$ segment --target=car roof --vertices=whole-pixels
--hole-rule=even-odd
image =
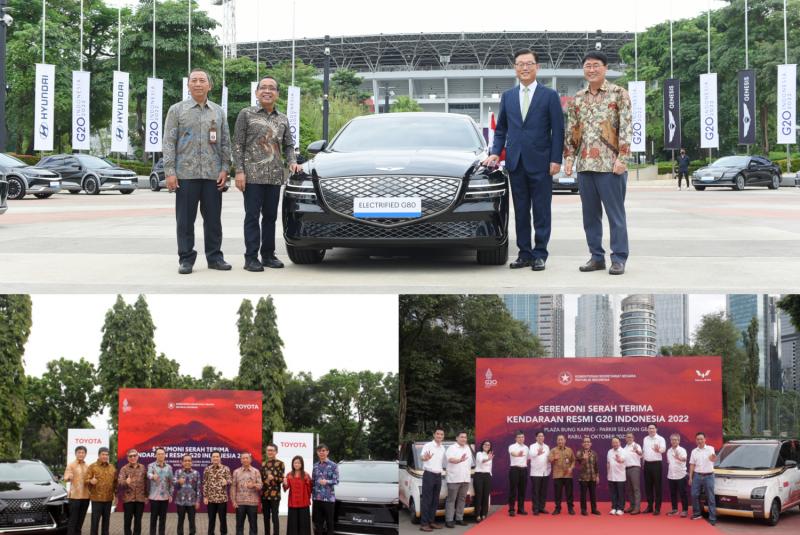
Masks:
[[[42,461],[33,459],[34,460],[24,459],[0,459],[0,463],[12,463],[35,464],[44,464]]]
[[[775,439],[769,439],[765,438],[763,439],[747,439],[731,440],[725,443],[728,444],[769,444],[776,445],[798,440],[798,439],[785,438]]]
[[[375,120],[381,120],[388,117],[394,118],[399,116],[404,117],[413,117],[442,118],[448,118],[454,120],[470,121],[475,122],[472,118],[466,115],[454,113],[440,112],[389,112],[391,113],[372,114],[364,115],[353,118],[352,121]]]

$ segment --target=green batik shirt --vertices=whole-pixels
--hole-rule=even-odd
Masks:
[[[237,173],[244,171],[247,183],[275,185],[282,185],[284,181],[284,165],[281,155],[285,157],[286,163],[290,165],[296,163],[293,140],[287,115],[274,110],[270,113],[260,106],[253,106],[242,109],[237,118],[234,131],[233,152],[234,167]]]
[[[210,179],[217,180],[221,171],[229,171],[231,154],[230,135],[225,114],[221,107],[208,100],[202,106],[190,98],[171,106],[166,117],[164,131],[163,156],[165,177],[175,175],[180,179]],[[216,128],[218,142],[211,144],[209,133],[212,127]]]

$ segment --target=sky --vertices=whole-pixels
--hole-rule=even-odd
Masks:
[[[667,20],[691,17],[728,4],[719,0],[563,0],[555,4],[538,1],[505,0],[501,2],[483,4],[452,0],[406,0],[401,3],[385,3],[363,0],[285,0],[278,2],[271,0],[235,0],[237,41],[290,39],[292,35],[292,12],[296,12],[295,35],[298,39],[305,37],[345,36],[386,33],[418,33],[477,31],[597,31],[638,31]],[[197,0],[198,6],[221,23],[224,11],[209,0]],[[133,0],[107,0],[113,6],[138,4]]]

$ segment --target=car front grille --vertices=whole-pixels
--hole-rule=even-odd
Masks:
[[[47,511],[46,499],[36,498],[38,499],[8,499],[0,500],[0,513],[5,514],[30,513],[41,513]],[[28,504],[27,508],[24,504]]]
[[[396,176],[382,175],[380,176],[366,176],[331,178],[320,179],[319,184],[323,200],[332,211],[353,218],[353,200],[357,197],[420,197],[422,206],[421,217],[423,218],[441,213],[449,208],[456,201],[462,181],[460,178],[427,176]],[[413,221],[420,218],[359,218],[388,227]]]
[[[319,238],[350,239],[383,239],[387,240],[420,239],[467,239],[475,236],[482,222],[473,221],[454,221],[452,222],[424,222],[396,227],[387,228],[355,222],[349,223],[306,223],[301,226],[300,237]]]

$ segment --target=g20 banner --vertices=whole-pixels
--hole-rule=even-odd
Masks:
[[[709,443],[718,448],[722,445],[722,418],[721,359],[717,357],[672,357],[666,358],[627,357],[621,358],[533,359],[499,359],[479,358],[476,362],[476,444],[489,439],[494,448],[492,503],[507,504],[509,456],[506,449],[514,441],[515,431],[522,430],[528,445],[534,441],[536,432],[544,431],[546,444],[554,447],[557,434],[564,434],[569,447],[578,452],[583,436],[590,436],[593,450],[601,457],[598,499],[608,499],[605,457],[613,437],[633,432],[637,443],[641,446],[647,425],[652,422],[658,426],[658,432],[668,442],[672,432],[681,435],[681,445],[689,451],[693,448],[695,432],[705,431]]]
[[[73,82],[72,86],[73,90],[72,117],[72,148],[79,150],[90,150],[90,73],[85,71],[73,71]]]
[[[147,78],[147,92],[145,136],[145,152],[161,152],[163,144],[162,121],[163,97],[163,80],[156,78]]]
[[[193,459],[193,467],[201,473],[210,463],[211,452],[217,450],[221,452],[222,460],[232,471],[240,466],[239,455],[243,452],[250,452],[253,456],[253,465],[260,469],[262,456],[262,394],[258,391],[135,389],[119,389],[118,468],[126,463],[124,452],[135,447],[140,453],[140,462],[147,464],[155,461],[155,448],[162,447],[166,450],[167,462],[174,468],[180,467],[183,456],[188,453]]]
[[[783,65],[778,65],[777,82],[778,89],[777,100],[777,142],[780,144],[796,144],[796,127],[797,123],[796,106],[797,91],[796,68],[796,64],[785,64]]]
[[[701,148],[719,148],[719,132],[717,110],[718,105],[717,100],[717,73],[700,74],[700,90]]]
[[[646,82],[642,81],[632,81],[627,83],[631,101],[632,127],[633,133],[631,147],[631,152],[646,152]]]

